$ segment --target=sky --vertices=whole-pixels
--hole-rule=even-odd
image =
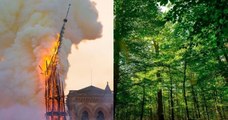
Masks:
[[[109,86],[113,91],[113,0],[90,0],[94,2],[95,2],[97,10],[98,10],[98,21],[100,21],[103,26],[102,35],[102,37],[98,39],[92,40],[83,40],[80,44],[76,46],[72,46],[71,51],[71,53],[68,58],[70,65],[68,73],[67,72],[66,87],[65,91],[67,95],[70,89],[71,90],[77,90],[91,85],[104,89],[108,81]]]

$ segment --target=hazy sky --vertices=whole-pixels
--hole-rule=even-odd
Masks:
[[[103,28],[102,37],[98,39],[90,41],[82,41],[77,47],[73,46],[72,45],[72,50],[70,55],[68,59],[70,63],[70,66],[66,82],[67,86],[66,87],[66,93],[67,95],[69,90],[75,90],[83,88],[91,85],[104,89],[108,81],[111,88],[112,90],[113,88],[113,0],[91,0],[96,3],[96,7],[98,11],[98,17],[99,15],[98,21],[102,22]]]

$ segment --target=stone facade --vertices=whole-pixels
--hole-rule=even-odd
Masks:
[[[113,120],[113,94],[108,84],[104,90],[93,86],[91,86],[78,90],[71,90],[67,96],[67,103],[68,111],[70,118],[70,120]]]

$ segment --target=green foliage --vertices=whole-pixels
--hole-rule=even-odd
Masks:
[[[114,6],[115,16],[115,27],[114,31],[115,47],[115,64],[117,64],[118,72],[118,81],[116,81],[116,110],[115,115],[117,120],[121,120],[154,119],[158,119],[157,110],[158,91],[162,89],[163,108],[165,119],[171,119],[171,111],[174,110],[174,118],[182,119],[186,119],[186,105],[189,112],[189,119],[206,119],[210,120],[221,119],[226,119],[228,90],[227,84],[228,82],[228,45],[227,36],[228,22],[227,18],[228,4],[225,0],[169,0],[140,0],[115,0]],[[162,13],[159,9],[159,4],[162,5],[170,4],[172,8],[166,13]],[[170,105],[173,100],[173,107]]]

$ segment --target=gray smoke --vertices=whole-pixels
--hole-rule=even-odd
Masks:
[[[0,74],[0,97],[1,95],[0,104],[0,120],[40,120],[44,119],[45,108],[44,103],[44,81],[41,74],[42,70],[38,66],[43,64],[45,57],[50,55],[53,45],[57,38],[57,33],[59,33],[68,7],[69,1],[65,0],[0,0]],[[71,4],[71,9],[69,14],[64,37],[64,41],[61,48],[60,67],[61,65],[61,77],[64,79],[68,70],[69,64],[67,60],[72,44],[78,44],[83,39],[94,39],[100,37],[102,26],[97,20],[98,16],[94,4],[88,0],[72,0]]]

